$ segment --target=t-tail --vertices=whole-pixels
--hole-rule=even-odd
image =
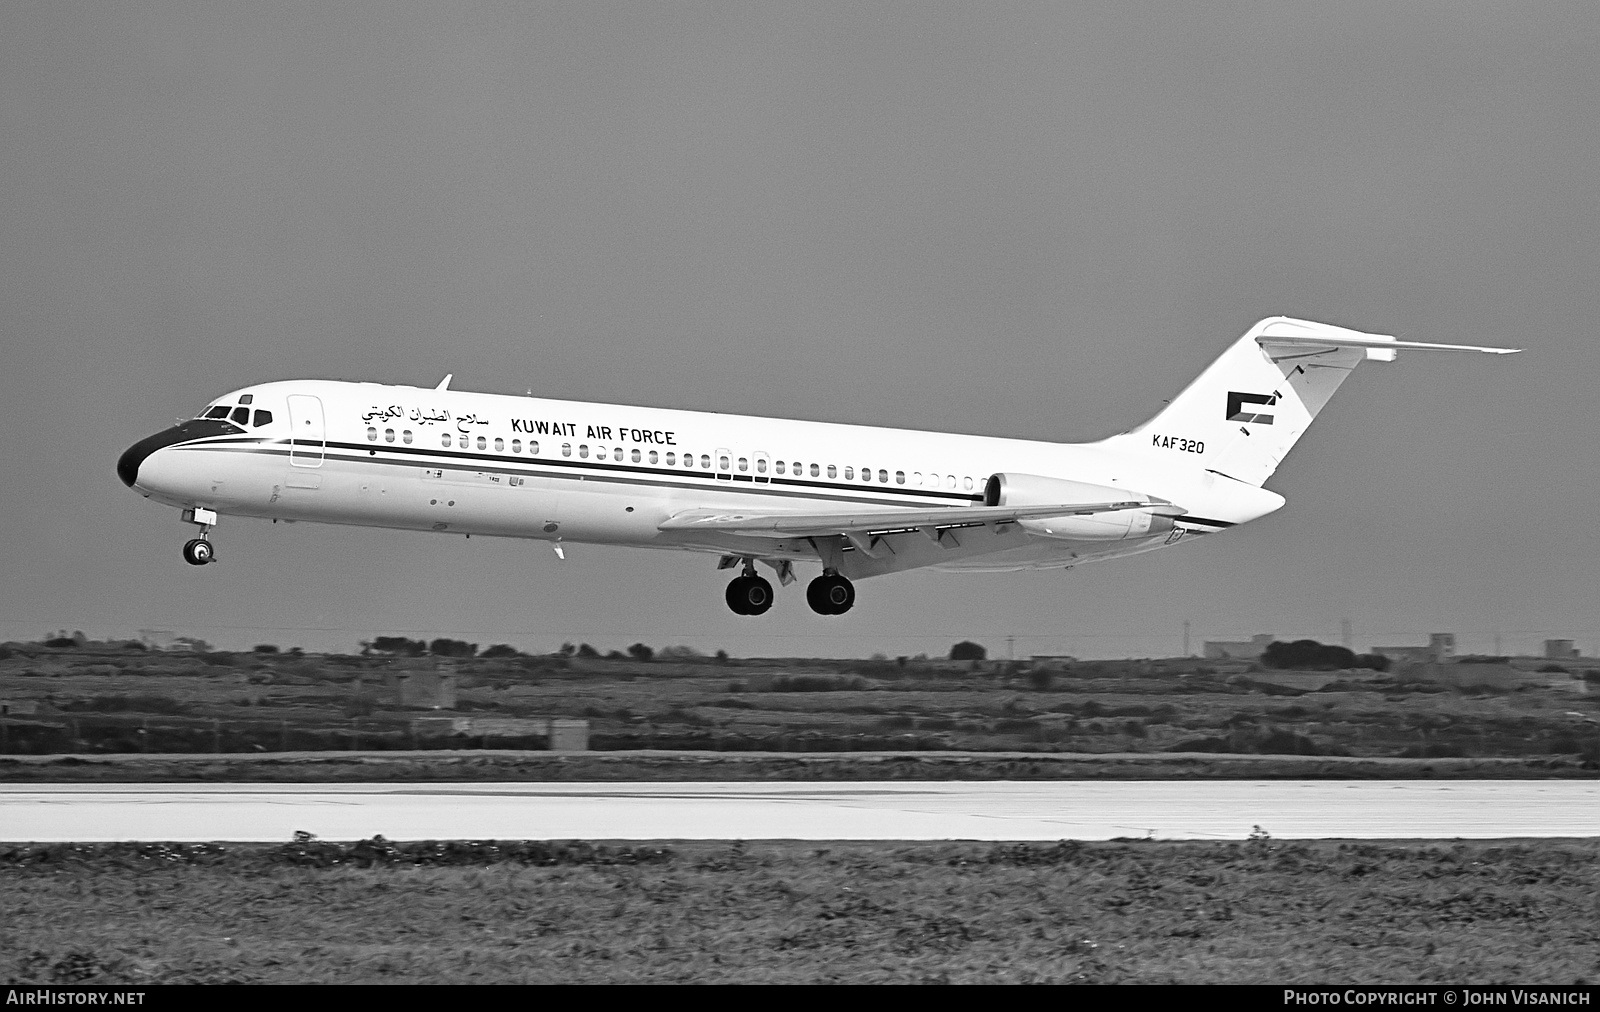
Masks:
[[[1256,486],[1263,486],[1343,381],[1363,360],[1394,361],[1398,348],[1511,354],[1521,349],[1420,343],[1285,317],[1272,317],[1258,322],[1155,417],[1133,430],[1105,440],[1104,445],[1127,451],[1141,451],[1165,457],[1188,456],[1204,468]]]

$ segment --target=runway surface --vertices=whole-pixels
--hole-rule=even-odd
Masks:
[[[285,841],[300,829],[325,839],[352,840],[380,834],[391,839],[710,839],[1097,840],[1124,837],[1167,839],[1245,839],[1257,825],[1276,838],[1471,838],[1600,836],[1600,781],[1053,781],[1023,782],[448,784],[0,785],[0,841]]]

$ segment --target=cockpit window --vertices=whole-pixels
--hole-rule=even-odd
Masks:
[[[250,415],[250,409],[241,406],[233,410],[231,418],[236,424],[244,424],[248,422]]]
[[[258,409],[254,411],[254,417],[253,426],[257,427],[271,423],[273,417],[271,412],[266,410]]]
[[[201,416],[208,419],[223,418],[227,417],[231,408],[227,405],[219,405],[210,408]]]

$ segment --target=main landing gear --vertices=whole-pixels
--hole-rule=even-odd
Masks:
[[[774,600],[773,587],[768,581],[756,574],[753,560],[745,558],[742,573],[728,584],[725,596],[730,610],[741,615],[762,615],[770,609]],[[813,611],[822,615],[840,615],[850,610],[855,600],[855,590],[850,580],[831,569],[825,569],[823,574],[809,584],[806,593],[807,602]],[[780,565],[780,575],[785,583],[794,582],[787,562]],[[738,563],[738,557],[724,556],[721,568],[730,568]]]
[[[836,572],[825,570],[823,574],[809,583],[806,592],[807,603],[813,611],[822,615],[840,615],[850,610],[855,600],[855,592],[852,582]]]
[[[183,511],[183,521],[199,525],[199,536],[188,541],[183,547],[182,554],[185,561],[191,565],[198,566],[207,565],[215,560],[215,551],[208,539],[209,532],[219,519],[214,511],[198,508]]]
[[[740,615],[760,615],[769,610],[774,600],[773,588],[769,582],[755,573],[753,563],[747,561],[742,575],[731,581],[726,590],[725,599],[731,610]]]

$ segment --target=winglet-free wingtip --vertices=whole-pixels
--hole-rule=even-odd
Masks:
[[[447,374],[434,389],[437,391],[444,391],[448,389],[454,374]]]

